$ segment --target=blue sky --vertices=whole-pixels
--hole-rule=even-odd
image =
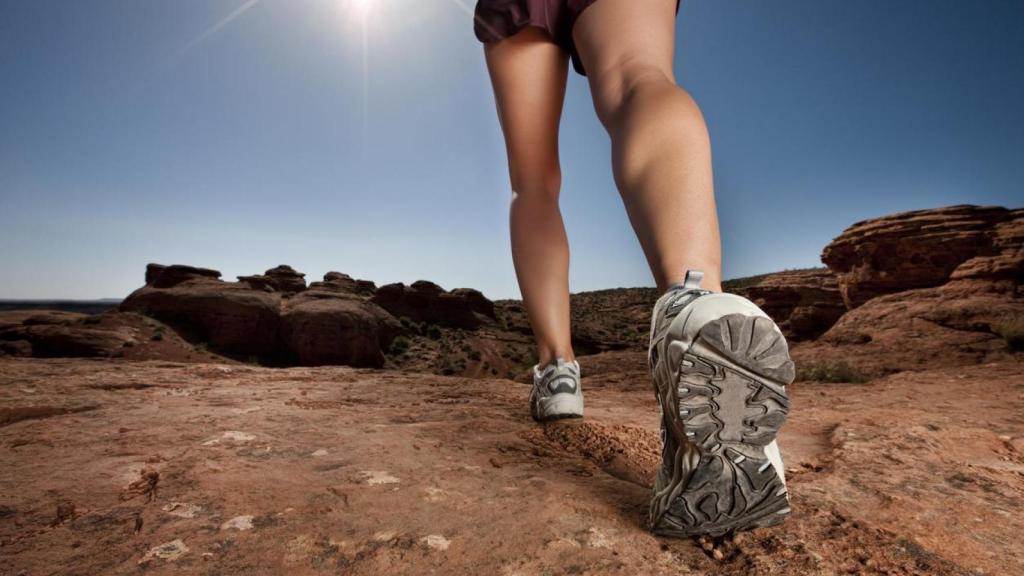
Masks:
[[[120,297],[141,284],[146,262],[183,263],[220,269],[228,280],[287,262],[314,280],[330,269],[382,283],[430,279],[447,288],[474,286],[492,298],[519,297],[509,249],[507,208],[510,195],[503,146],[479,42],[474,38],[466,0],[375,0],[365,35],[347,0],[106,0],[0,0],[0,298]],[[818,264],[821,247],[853,221],[898,211],[961,203],[1023,205],[1024,185],[1024,3],[1016,1],[683,0],[677,37],[676,74],[701,105],[711,132],[726,278]],[[654,285],[611,178],[607,137],[594,117],[585,80],[572,73],[562,127],[563,211],[571,243],[571,290]]]

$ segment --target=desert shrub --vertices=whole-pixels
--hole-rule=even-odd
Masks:
[[[1013,316],[998,323],[995,328],[995,332],[1004,339],[1010,349],[1016,352],[1024,351],[1024,316]]]
[[[398,336],[393,339],[388,348],[388,352],[393,355],[399,355],[405,352],[409,349],[410,343],[409,339],[403,336]]]
[[[435,324],[430,324],[426,326],[425,335],[429,338],[436,340],[441,338],[442,334],[439,326]]]
[[[468,352],[468,354],[469,358],[475,361],[477,361],[481,359],[481,353],[479,350],[473,349]]]
[[[842,360],[835,361],[824,360],[820,361],[804,362],[797,365],[796,381],[813,381],[835,383],[864,383],[870,379],[864,372]]]
[[[151,338],[152,341],[159,341],[163,340],[163,332],[161,331],[155,331]]]

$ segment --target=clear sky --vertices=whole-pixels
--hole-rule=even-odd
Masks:
[[[286,262],[315,280],[330,269],[382,283],[430,279],[447,288],[474,286],[492,298],[519,297],[509,249],[507,210],[510,197],[504,152],[480,45],[472,33],[471,0],[357,0],[372,5],[364,34],[352,0],[0,0],[0,298],[120,297],[142,284],[146,262],[183,263],[220,269],[229,280]],[[725,278],[818,264],[821,247],[853,221],[898,211],[961,203],[1024,206],[1024,2],[1009,0],[804,0],[683,0],[677,37],[676,74],[701,105],[710,128],[723,241]],[[593,115],[585,79],[572,73],[562,127],[563,209],[572,250],[571,290],[654,285],[611,178],[607,137]]]

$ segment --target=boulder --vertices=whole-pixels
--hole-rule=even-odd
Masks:
[[[853,309],[878,296],[911,289],[939,286],[947,282],[960,265],[979,257],[989,259],[1013,251],[1011,247],[997,245],[998,238],[997,227],[1001,224],[1019,218],[1019,212],[1000,207],[963,205],[942,208],[905,212],[859,222],[849,227],[823,250],[822,260],[836,275],[840,292],[847,307]],[[977,261],[966,269],[978,270],[990,266],[1001,267],[991,260]],[[1007,242],[1014,236],[1012,229],[1007,235]]]
[[[385,360],[383,352],[403,329],[400,323],[382,308],[360,296],[330,289],[316,287],[307,290],[286,301],[282,310],[280,335],[283,346],[290,354],[292,362],[308,366],[338,364],[361,367],[382,367]]]
[[[478,328],[485,317],[494,318],[493,304],[477,291],[469,289],[458,289],[448,292],[435,283],[424,280],[419,280],[408,286],[401,283],[389,284],[379,287],[370,299],[396,317],[405,316],[416,322],[424,322],[473,330]]]
[[[166,288],[174,286],[182,282],[193,279],[219,279],[221,275],[220,271],[183,265],[173,265],[167,266],[151,263],[146,266],[145,284],[160,288]]]
[[[820,269],[787,271],[769,274],[756,284],[735,291],[753,301],[775,320],[788,339],[798,341],[816,338],[830,328],[847,310],[840,294],[836,278],[827,268]]]
[[[190,278],[169,287],[148,284],[129,295],[120,305],[120,310],[135,312],[158,319],[173,327],[184,337],[193,342],[203,342],[220,352],[245,358],[252,356],[274,356],[277,352],[280,295],[252,289],[248,284],[224,282],[218,279],[200,276]]]
[[[466,300],[470,307],[473,311],[491,318],[495,319],[495,310],[494,303],[488,299],[478,290],[471,288],[457,288],[450,291],[450,294],[457,296]]]
[[[334,271],[330,271],[325,274],[322,282],[312,282],[309,288],[321,288],[334,291],[353,294],[372,295],[376,290],[376,286],[374,282],[367,280],[353,279],[350,275]]]
[[[291,267],[287,265],[280,265],[265,271],[264,276],[268,278],[269,284],[277,291],[286,294],[292,294],[306,290],[306,283],[304,279],[305,274],[297,272]]]
[[[275,292],[275,290],[272,279],[270,277],[263,275],[250,275],[246,276],[237,276],[237,279],[241,282],[247,284],[251,289],[267,292]]]

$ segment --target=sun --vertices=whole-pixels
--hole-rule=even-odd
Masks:
[[[341,0],[344,8],[347,13],[357,20],[363,22],[369,19],[371,14],[380,3],[380,0]]]

